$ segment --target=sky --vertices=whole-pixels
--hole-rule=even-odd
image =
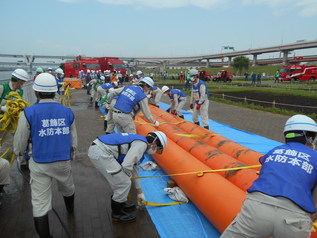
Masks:
[[[302,40],[317,40],[317,0],[1,0],[0,17],[0,26],[2,33],[0,37],[0,54],[69,55],[83,55],[91,57],[105,56],[128,57],[165,57],[192,56],[230,52],[223,46],[231,46],[237,51],[292,43]],[[295,54],[317,54],[316,48]]]

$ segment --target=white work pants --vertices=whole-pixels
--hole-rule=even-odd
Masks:
[[[95,145],[91,145],[88,151],[88,156],[97,169],[106,179],[109,183],[113,192],[113,196],[112,199],[117,202],[121,203],[126,201],[131,187],[131,181],[129,177],[125,173],[122,169],[121,166],[111,152],[112,151],[108,151],[102,150],[99,146]]]
[[[194,104],[193,112],[192,117],[193,122],[199,122],[198,118],[198,114],[200,114],[202,121],[203,126],[209,126],[209,119],[208,112],[209,104],[209,100],[205,100],[203,104],[201,106],[199,110],[196,109],[197,105],[198,104]]]
[[[0,158],[0,185],[5,185],[10,184],[10,165],[9,161],[5,160],[7,159]]]
[[[129,133],[136,134],[136,130],[134,122],[134,120],[130,114],[120,113],[116,113],[114,110],[113,115],[113,119],[116,129],[117,127],[118,133]]]
[[[278,238],[309,238],[312,226],[312,221],[310,217],[310,214],[301,209],[291,201],[285,198],[280,197],[276,198],[257,192],[253,192],[248,194],[247,198],[244,203],[242,210],[222,234],[220,238],[267,238],[271,237]]]
[[[56,179],[59,192],[64,196],[68,197],[74,194],[75,190],[72,173],[71,161],[61,161],[50,163],[37,163],[31,158],[29,162],[29,166],[31,179],[30,181],[31,187],[31,194],[32,198],[33,214],[34,217],[40,217],[46,214],[50,210],[52,209],[52,179]]]

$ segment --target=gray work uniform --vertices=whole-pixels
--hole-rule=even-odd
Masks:
[[[53,162],[51,163],[38,163],[34,161],[31,154],[31,157],[29,163],[30,175],[31,179],[30,180],[32,194],[33,217],[40,217],[48,213],[48,211],[52,209],[52,193],[51,189],[52,185],[52,177],[57,181],[58,190],[66,197],[73,195],[75,190],[72,174],[71,162],[70,160]],[[31,135],[29,122],[28,122],[24,113],[21,113],[18,123],[18,127],[14,137],[14,152],[16,155],[20,155],[24,153],[28,145],[28,141]],[[74,120],[71,126],[71,144],[74,151],[77,147],[77,133]],[[38,103],[55,102],[53,99],[43,99]]]
[[[136,134],[136,128],[134,123],[134,119],[137,114],[138,114],[140,110],[143,112],[145,118],[151,123],[155,123],[155,120],[154,120],[148,105],[148,100],[146,97],[139,101],[138,103],[133,109],[130,113],[127,114],[122,112],[119,110],[114,108],[113,113],[113,120],[116,127],[119,133],[129,133]],[[110,92],[106,102],[110,105],[113,98],[113,97],[119,95],[124,88],[124,87],[113,90],[111,93]]]
[[[173,99],[171,99],[170,109],[171,111],[176,110],[178,116],[183,116],[182,112],[181,112],[183,108],[186,103],[187,98],[185,97],[183,97],[175,93],[173,96]]]
[[[193,110],[192,119],[194,122],[198,122],[198,114],[200,114],[202,121],[203,126],[209,126],[209,119],[208,115],[209,103],[208,96],[206,93],[206,86],[205,84],[201,84],[199,89],[200,95],[199,97],[198,93],[194,93],[192,89],[190,100],[190,104],[193,104]],[[197,103],[202,104],[199,110],[196,109],[197,104],[195,104],[196,99],[197,100],[200,101]]]
[[[120,150],[121,148],[121,154],[126,154],[126,155],[121,165],[117,161],[119,155],[118,150],[118,145],[109,145],[102,142],[97,138],[89,148],[88,152],[88,156],[92,162],[99,171],[106,179],[109,183],[112,189],[113,193],[112,200],[121,203],[126,201],[131,187],[131,180],[128,174],[134,177],[139,176],[139,169],[137,165],[143,156],[147,149],[147,143],[139,140],[136,140],[131,143],[129,149],[129,144],[122,144]],[[137,190],[141,188],[139,179],[134,179],[134,184]]]

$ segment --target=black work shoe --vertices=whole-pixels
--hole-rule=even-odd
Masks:
[[[128,202],[124,202],[123,211],[128,212],[128,213],[134,211],[136,209],[136,205],[133,203],[126,201]]]

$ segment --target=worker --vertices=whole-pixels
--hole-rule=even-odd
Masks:
[[[72,175],[71,160],[77,147],[77,135],[74,118],[72,110],[53,100],[57,91],[57,87],[55,77],[48,73],[42,73],[34,81],[33,88],[40,101],[32,106],[25,108],[18,121],[18,127],[14,139],[13,147],[15,155],[22,155],[28,146],[28,141],[31,141],[32,154],[29,163],[31,182],[31,195],[34,221],[36,230],[40,237],[50,237],[48,217],[48,213],[52,206],[52,179],[56,179],[58,190],[62,193],[68,213],[73,213],[74,207],[74,196],[75,188]]]
[[[139,113],[140,109],[143,112],[144,116],[149,122],[154,124],[157,128],[159,126],[159,122],[154,120],[149,108],[146,94],[147,94],[150,88],[154,86],[154,83],[152,79],[147,76],[140,81],[139,86],[134,86],[130,85],[113,90],[109,95],[106,102],[110,105],[112,100],[114,96],[118,96],[117,100],[114,106],[113,113],[113,119],[116,126],[119,132],[134,133],[135,135],[136,131],[134,120],[135,116]]]
[[[312,229],[312,223],[317,216],[316,210],[317,194],[316,183],[317,185],[317,174],[315,170],[317,166],[316,144],[317,140],[317,123],[312,119],[304,115],[294,115],[287,120],[284,127],[285,144],[280,145],[274,148],[259,159],[262,166],[259,177],[254,181],[252,185],[247,191],[247,197],[244,203],[241,211],[221,236],[223,238],[261,237],[302,238],[310,237],[310,233]]]
[[[143,79],[145,76],[142,71],[138,70],[136,73],[136,75],[134,77],[132,81],[132,85],[138,85],[142,78]]]
[[[148,133],[146,137],[138,134],[118,133],[100,136],[93,141],[88,151],[88,156],[97,169],[106,179],[109,183],[113,192],[111,199],[112,219],[118,222],[130,222],[135,220],[137,217],[127,210],[134,210],[136,205],[127,203],[127,199],[131,186],[131,182],[130,177],[135,177],[139,176],[139,170],[138,165],[142,162],[144,154],[146,153],[150,155],[156,153],[162,153],[167,144],[167,137],[163,132],[158,131]],[[137,191],[137,201],[139,206],[144,205],[145,198],[138,178],[133,181]]]
[[[61,95],[64,95],[65,88],[63,84],[62,84],[64,80],[64,72],[61,68],[57,68],[55,71],[55,77],[57,84],[58,89],[57,93]]]
[[[112,112],[110,109],[113,105],[109,107],[106,106],[108,106],[106,102],[106,101],[109,95],[110,89],[113,89],[113,84],[111,83],[104,83],[97,87],[97,92],[100,98],[99,102],[100,106],[100,107],[105,109],[105,113],[107,113],[107,115],[105,115],[104,122],[104,130],[107,131],[108,125],[108,121],[109,121],[113,122],[112,117]],[[112,99],[111,103],[112,105],[115,101],[116,100]],[[102,76],[100,77],[104,79],[104,76]],[[109,129],[110,127],[110,122],[109,124]],[[113,124],[113,128],[114,130],[114,126]],[[108,133],[112,133],[114,132],[110,132]]]
[[[104,78],[100,79],[96,77],[93,77],[87,85],[87,86],[91,87],[90,94],[90,101],[93,106],[97,109],[98,107],[98,103],[100,99],[99,94],[97,91],[99,86],[103,83],[105,78],[102,76]]]
[[[182,109],[186,103],[186,94],[180,90],[178,89],[171,89],[167,86],[163,86],[162,89],[162,91],[164,95],[169,97],[170,99],[170,106],[167,110],[167,111],[184,119],[184,117],[181,111],[182,111]]]
[[[34,76],[33,80],[35,80],[35,79],[39,74],[44,72],[44,70],[40,67],[39,66],[36,70],[36,74]]]
[[[190,108],[193,109],[192,120],[193,120],[195,124],[199,125],[198,114],[199,113],[202,119],[202,121],[204,128],[209,129],[209,124],[208,111],[209,105],[208,94],[208,90],[204,81],[198,78],[198,70],[194,69],[190,69],[189,73],[191,77],[192,85],[193,83],[192,88],[190,100]]]
[[[7,82],[0,84],[0,101],[1,111],[4,112],[6,111],[6,105],[5,107],[7,97],[10,92],[13,91],[18,92],[21,97],[23,96],[23,91],[22,87],[25,82],[29,80],[29,76],[27,72],[25,70],[21,69],[17,69],[12,72],[11,79],[9,82]]]
[[[159,107],[159,103],[163,94],[162,90],[158,87],[157,86],[153,86],[147,95],[148,99],[148,103],[157,107]]]

